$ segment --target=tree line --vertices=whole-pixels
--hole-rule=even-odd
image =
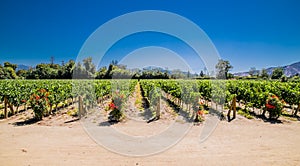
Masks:
[[[87,79],[91,78],[102,79],[110,79],[114,78],[123,79],[129,78],[140,79],[160,79],[179,78],[196,77],[197,75],[189,72],[185,73],[179,70],[172,71],[172,73],[166,70],[164,71],[158,68],[150,69],[127,69],[125,65],[120,64],[115,60],[111,61],[111,62],[108,66],[104,66],[96,70],[96,66],[93,64],[91,56],[77,63],[73,60],[69,60],[66,64],[42,63],[38,64],[34,67],[27,69],[18,69],[18,64],[13,64],[9,62],[5,62],[3,66],[0,63],[0,79],[70,79],[74,78],[81,79]]]
[[[74,78],[81,79],[87,79],[91,78],[100,79],[110,79],[114,78],[121,79],[125,78],[130,79],[162,79],[183,78],[206,79],[215,79],[213,78],[221,79],[279,79],[284,82],[288,80],[300,80],[298,75],[291,78],[287,78],[284,74],[283,68],[275,68],[271,74],[269,75],[266,69],[262,69],[261,71],[255,69],[254,67],[249,69],[249,76],[243,77],[234,76],[230,71],[233,67],[228,60],[224,60],[220,59],[216,65],[216,73],[208,73],[205,68],[201,70],[199,74],[196,73],[184,72],[180,70],[174,70],[170,71],[166,69],[157,68],[143,69],[127,69],[125,65],[119,64],[118,65],[118,61],[114,60],[107,66],[103,66],[97,70],[95,64],[93,64],[91,56],[84,59],[76,64],[74,60],[70,60],[66,63],[61,64],[49,63],[42,63],[38,64],[34,67],[27,69],[23,69],[17,70],[18,66],[17,64],[13,64],[9,62],[5,62],[2,67],[0,63],[0,79],[70,79]]]

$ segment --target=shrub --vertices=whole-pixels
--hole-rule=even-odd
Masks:
[[[30,98],[30,103],[35,115],[35,118],[38,120],[42,120],[42,119],[44,115],[48,115],[49,99],[48,101],[49,92],[46,91],[48,90],[42,89],[41,89],[37,91],[38,92],[32,94]]]
[[[114,121],[120,121],[124,116],[122,110],[124,103],[124,95],[119,93],[118,91],[113,94],[113,98],[111,102],[108,106],[111,111],[109,114],[109,120]]]
[[[266,102],[265,108],[266,106],[266,112],[267,110],[269,114],[269,118],[272,119],[278,119],[281,114],[282,114],[282,110],[284,105],[284,101],[280,100],[279,99],[276,95],[272,95],[272,93],[268,98]]]
[[[199,109],[196,113],[196,117],[194,121],[197,122],[203,122],[204,120],[204,116],[205,112],[204,107],[204,103],[203,102],[199,102]]]

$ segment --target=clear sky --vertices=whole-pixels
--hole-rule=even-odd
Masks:
[[[93,1],[89,0],[85,1],[71,0],[0,0],[0,63],[7,61],[14,63],[34,66],[35,64],[43,62],[46,63],[50,61],[50,57],[54,55],[56,63],[61,63],[62,60],[66,62],[70,59],[75,59],[82,45],[89,36],[92,33],[100,26],[111,19],[126,13],[141,10],[163,10],[176,13],[191,20],[204,30],[215,45],[222,59],[229,60],[234,67],[232,72],[243,71],[247,71],[252,67],[261,68],[281,65],[285,65],[300,61],[300,0],[267,0],[263,1],[259,0],[212,0],[208,1],[194,0],[185,1],[181,0],[115,0],[103,1],[97,0]],[[110,58],[115,59],[112,54]],[[163,46],[161,42],[158,46]]]

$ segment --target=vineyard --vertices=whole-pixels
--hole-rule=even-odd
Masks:
[[[239,107],[243,107],[246,110],[260,110],[263,115],[268,111],[271,117],[279,116],[282,112],[282,109],[275,115],[271,115],[272,114],[268,109],[274,107],[268,102],[275,100],[282,104],[282,108],[286,107],[293,111],[289,114],[296,116],[299,111],[300,99],[300,83],[284,82],[258,81],[222,80],[140,80],[139,83],[141,87],[143,95],[149,102],[150,108],[154,108],[158,103],[160,98],[164,97],[175,104],[183,110],[192,114],[199,106],[199,101],[204,101],[205,106],[215,110],[224,111],[228,110],[232,104],[233,98]],[[26,110],[29,108],[36,110],[47,110],[41,113],[41,116],[46,116],[63,107],[78,102],[80,96],[83,100],[83,104],[85,109],[91,108],[109,98],[113,99],[116,103],[121,111],[126,108],[125,106],[128,98],[133,92],[139,80],[0,80],[0,109],[1,117],[4,118],[17,113],[21,110]],[[42,105],[46,105],[45,109]]]

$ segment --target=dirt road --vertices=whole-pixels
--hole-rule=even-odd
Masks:
[[[153,155],[145,157],[130,157],[117,154],[107,150],[93,141],[86,133],[79,121],[59,124],[60,122],[56,120],[56,124],[42,123],[37,123],[21,126],[12,125],[19,119],[13,117],[9,120],[2,120],[0,123],[0,161],[1,165],[242,165],[299,165],[300,161],[300,121],[294,121],[286,122],[279,124],[273,124],[259,120],[250,120],[240,117],[229,123],[225,121],[221,121],[210,137],[203,143],[199,144],[199,135],[204,125],[193,126],[188,134],[177,144],[171,148],[163,152]],[[137,130],[142,134],[152,128],[156,128],[164,123],[164,121],[156,121],[149,125],[136,125],[131,122],[126,122],[127,129],[132,131]]]

